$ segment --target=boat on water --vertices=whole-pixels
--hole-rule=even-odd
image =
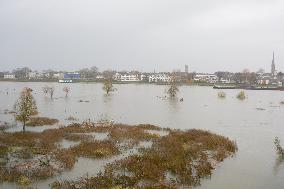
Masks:
[[[237,89],[237,87],[232,85],[215,85],[214,84],[213,89]]]
[[[283,90],[283,87],[273,86],[264,86],[266,87],[262,86],[253,86],[247,89],[250,90]]]
[[[73,80],[69,79],[63,79],[58,81],[60,83],[73,83]]]
[[[240,86],[224,85],[215,85],[214,84],[213,89],[236,89],[251,90],[277,90],[284,91],[284,87],[274,86]]]

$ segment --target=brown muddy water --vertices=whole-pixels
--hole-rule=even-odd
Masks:
[[[273,141],[277,135],[284,144],[284,106],[279,103],[284,100],[284,91],[245,91],[248,96],[247,100],[241,101],[235,98],[239,90],[226,90],[226,99],[221,99],[217,97],[218,90],[214,90],[210,87],[184,86],[180,88],[179,98],[184,98],[184,101],[164,99],[165,93],[165,86],[156,85],[140,84],[114,85],[118,90],[108,97],[104,95],[101,84],[89,83],[78,83],[70,84],[48,83],[0,82],[0,121],[12,123],[16,126],[7,130],[11,132],[22,130],[21,126],[14,122],[13,116],[3,113],[6,109],[11,110],[23,87],[29,87],[34,90],[33,94],[36,99],[39,111],[41,116],[59,119],[61,123],[57,126],[27,127],[27,130],[40,132],[44,129],[58,127],[62,124],[67,124],[73,122],[66,120],[70,115],[81,121],[88,119],[95,121],[105,119],[112,120],[117,123],[135,124],[148,123],[163,127],[178,129],[186,129],[197,128],[211,131],[228,137],[236,141],[239,149],[235,157],[227,159],[217,167],[210,179],[204,179],[198,189],[228,189],[264,189],[271,188],[280,189],[284,188],[284,163],[278,163]],[[41,181],[33,185],[39,188],[49,188],[48,184],[57,179],[74,179],[86,175],[92,175],[98,173],[106,163],[113,159],[94,160],[80,157],[72,171],[67,171],[56,177]],[[56,87],[53,101],[42,93],[42,87],[46,84]],[[67,85],[72,89],[67,99],[62,88]],[[0,188],[16,188],[17,186],[11,183],[2,183]],[[68,147],[68,141],[63,141],[63,147]],[[103,140],[107,136],[101,136]]]

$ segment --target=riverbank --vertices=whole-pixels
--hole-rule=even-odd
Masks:
[[[44,79],[42,80],[24,79],[0,79],[0,82],[30,82],[41,83],[39,82],[46,83],[55,83],[53,82],[59,83],[59,80],[57,79],[52,79],[48,80]],[[124,82],[114,81],[111,83],[116,84],[140,84],[159,85],[168,85],[168,83],[164,82],[152,82],[142,81],[128,82]],[[179,82],[178,85],[185,86],[213,86],[213,84],[200,82],[190,82],[192,83],[184,82]],[[104,83],[104,81],[99,80],[87,80],[81,79],[79,80],[73,80],[73,82],[69,83],[61,83],[63,84],[82,83]]]

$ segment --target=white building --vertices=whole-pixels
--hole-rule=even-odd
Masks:
[[[155,83],[159,82],[163,82],[166,83],[171,81],[171,77],[169,75],[165,74],[152,74],[154,75],[150,75],[148,79],[150,83],[151,82],[157,82]]]
[[[43,77],[43,74],[39,72],[30,72],[27,74],[29,79],[38,79]]]
[[[104,78],[104,76],[102,75],[97,75],[96,78],[98,80],[103,80]]]
[[[120,81],[125,82],[135,82],[140,81],[139,75],[137,74],[122,74],[120,80]]]
[[[15,75],[13,74],[4,74],[4,79],[15,79]]]
[[[232,80],[228,79],[221,78],[220,81],[220,83],[227,84],[231,83],[231,81]]]
[[[63,79],[64,77],[64,73],[54,73],[53,76],[53,78],[58,79]]]
[[[194,81],[201,82],[214,83],[218,82],[218,77],[214,74],[196,74],[194,77]]]
[[[121,81],[121,74],[120,73],[116,73],[113,77],[114,80],[117,81]]]
[[[128,82],[136,82],[141,81],[140,75],[139,74],[129,73],[116,73],[113,77],[113,78],[115,81]]]

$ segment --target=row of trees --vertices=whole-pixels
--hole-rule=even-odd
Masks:
[[[47,86],[47,85],[42,88],[44,94],[49,95],[50,95],[50,98],[53,99],[53,97],[55,89],[53,86]],[[70,92],[71,91],[69,87],[65,86],[64,88],[63,86],[63,90],[65,93],[65,97],[68,97],[68,95]]]

